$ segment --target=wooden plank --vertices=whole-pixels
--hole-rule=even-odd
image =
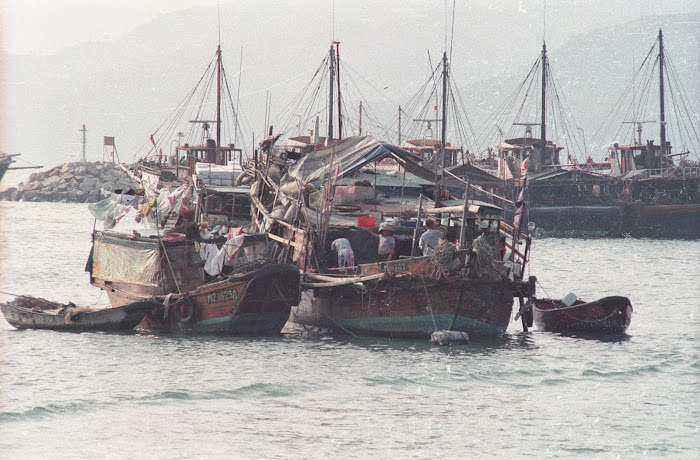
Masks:
[[[292,246],[298,249],[303,249],[303,244],[296,241],[288,240],[268,232],[267,236],[272,239],[285,245]]]

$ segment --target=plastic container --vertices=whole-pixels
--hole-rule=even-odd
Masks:
[[[358,227],[368,228],[372,228],[376,226],[376,218],[373,216],[361,216],[357,218],[356,225]]]

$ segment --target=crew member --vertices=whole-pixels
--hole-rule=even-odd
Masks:
[[[433,219],[430,218],[426,220],[426,225],[427,229],[421,236],[419,240],[419,247],[423,255],[428,255],[432,254],[439,244],[440,239],[443,238],[443,232],[435,228],[435,223]]]
[[[338,267],[354,267],[354,253],[352,249],[351,245],[348,239],[344,238],[338,238],[332,242],[331,249],[337,252]]]

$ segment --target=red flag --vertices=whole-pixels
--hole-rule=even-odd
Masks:
[[[527,157],[523,162],[521,166],[521,170],[523,175],[527,175],[527,174],[529,167],[529,157]]]
[[[151,133],[150,140],[155,147],[156,144],[154,139],[154,135],[152,134]]]

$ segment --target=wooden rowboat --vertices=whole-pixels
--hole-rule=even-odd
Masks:
[[[12,301],[0,304],[0,308],[9,324],[18,329],[47,329],[61,331],[81,332],[88,331],[120,331],[132,329],[143,320],[148,311],[153,310],[155,304],[150,301],[135,302],[120,307],[101,309],[93,309],[89,307],[77,306],[71,303],[62,304],[31,296],[16,296]]]
[[[612,296],[589,302],[577,300],[572,305],[566,305],[562,300],[554,299],[536,299],[534,307],[534,322],[540,330],[550,332],[562,332],[607,333],[614,334],[625,333],[630,323],[633,309],[629,298],[620,296]]]

